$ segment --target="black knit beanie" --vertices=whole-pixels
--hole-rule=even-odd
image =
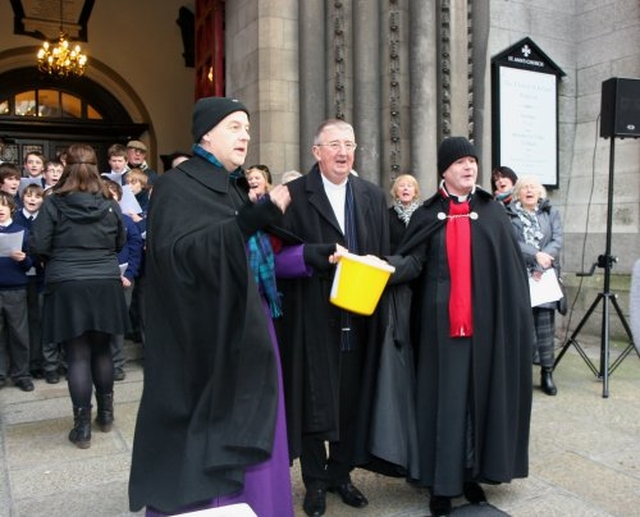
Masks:
[[[239,111],[244,111],[249,116],[248,110],[241,102],[236,99],[225,97],[206,97],[198,100],[194,107],[192,122],[192,132],[195,144],[199,142],[204,134],[205,134],[218,124],[224,118],[234,112]]]
[[[438,151],[437,165],[439,177],[442,177],[443,173],[448,169],[450,165],[459,159],[467,156],[471,156],[477,159],[477,153],[472,143],[466,137],[449,137],[442,142]]]

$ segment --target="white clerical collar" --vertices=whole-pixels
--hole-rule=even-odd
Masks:
[[[330,189],[334,191],[338,191],[346,188],[346,184],[347,184],[349,177],[345,178],[343,182],[339,184],[336,184],[330,181],[321,173],[321,176],[325,190]]]
[[[464,195],[459,195],[451,194],[448,190],[445,182],[443,178],[440,183],[440,187],[442,192],[448,197],[457,199],[458,202],[461,203],[466,201],[474,194],[476,189],[476,185],[474,185],[472,189],[468,194]]]
[[[343,233],[345,232],[345,211],[347,178],[342,183],[337,185],[331,182],[321,174],[325,193],[334,213],[339,226]]]

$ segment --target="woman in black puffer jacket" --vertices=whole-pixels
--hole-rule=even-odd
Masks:
[[[111,335],[125,333],[128,326],[128,318],[117,255],[125,243],[126,235],[119,206],[105,187],[98,172],[96,154],[89,145],[75,144],[69,147],[65,169],[59,181],[46,198],[32,227],[31,250],[42,258],[45,265],[45,282],[42,337],[44,343],[62,343],[68,367],[68,385],[74,412],[74,426],[69,435],[69,440],[80,448],[89,448],[91,438],[91,406],[93,386],[96,390],[97,410],[96,423],[103,432],[110,431],[113,420],[113,365],[110,347]]]

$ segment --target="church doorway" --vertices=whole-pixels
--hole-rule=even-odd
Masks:
[[[107,148],[114,143],[125,143],[131,139],[136,139],[149,128],[147,124],[133,122],[130,115],[116,98],[99,84],[85,77],[81,77],[70,81],[60,81],[50,77],[42,77],[34,67],[11,70],[0,75],[0,160],[21,165],[25,154],[33,150],[41,152],[48,158],[53,159],[72,143],[85,143],[94,147],[98,157],[100,170],[108,171]]]

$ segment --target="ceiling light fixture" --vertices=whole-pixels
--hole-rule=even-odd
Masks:
[[[63,0],[60,0],[60,28],[59,39],[55,44],[45,41],[39,50],[37,56],[37,62],[38,70],[49,75],[62,79],[70,77],[78,77],[83,76],[87,62],[87,55],[83,54],[80,45],[71,46],[64,31],[63,4]]]

